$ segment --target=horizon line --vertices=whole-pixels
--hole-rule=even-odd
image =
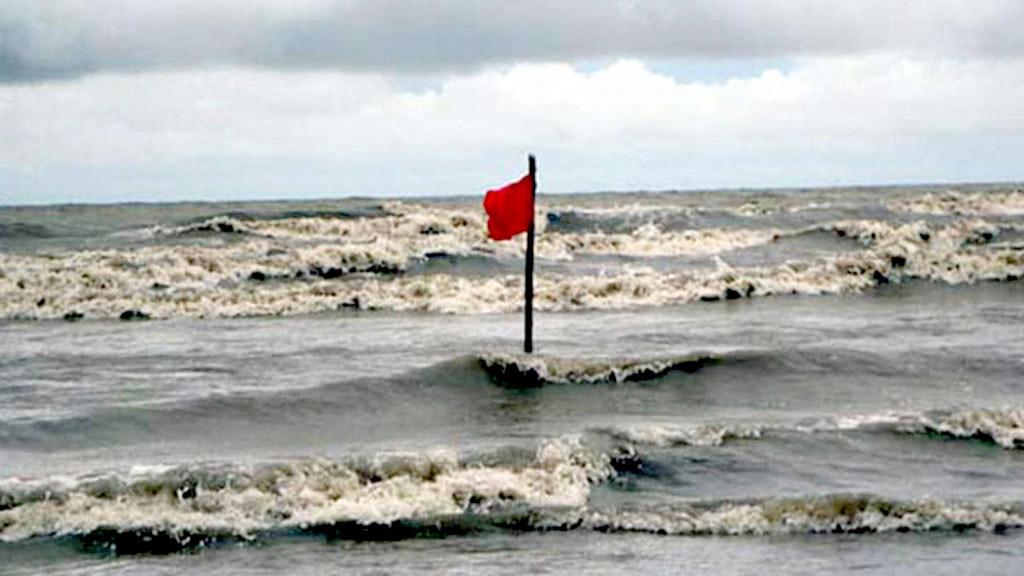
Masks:
[[[546,195],[567,196],[629,194],[686,194],[714,192],[718,193],[781,192],[790,191],[794,192],[856,189],[922,188],[936,186],[982,187],[1003,186],[1024,186],[1024,180],[964,181],[887,182],[867,184],[842,184],[787,186],[743,186],[657,189],[568,191],[537,191]],[[171,205],[252,204],[282,202],[298,203],[337,200],[388,200],[403,201],[465,199],[473,198],[473,194],[458,193],[421,196],[340,195],[336,196],[317,196],[297,198],[282,197],[278,198],[258,198],[171,200],[128,200],[121,202],[95,201],[47,202],[16,204],[0,202],[0,209],[81,207],[116,206],[150,206]],[[479,194],[481,199],[485,190],[481,190]]]

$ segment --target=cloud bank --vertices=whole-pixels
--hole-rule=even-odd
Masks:
[[[470,71],[486,64],[531,61],[573,61],[624,57],[667,58],[826,56],[887,52],[924,57],[1010,57],[1024,55],[1024,3],[1013,0],[911,0],[896,2],[885,0],[633,0],[505,0],[501,1],[445,0],[199,0],[155,1],[117,0],[0,0],[0,81],[19,82],[84,75],[96,72],[191,68],[218,65],[298,70],[423,73],[449,70]]]
[[[433,88],[412,90],[390,75],[372,73],[296,72],[237,68],[92,76],[76,81],[0,85],[0,119],[5,136],[0,142],[0,203],[19,203],[74,199],[104,200],[367,195],[476,194],[494,184],[495,175],[516,175],[528,150],[540,155],[542,191],[606,190],[851,183],[1020,179],[1019,160],[1024,154],[1024,59],[962,60],[877,55],[797,59],[791,68],[720,82],[685,81],[655,72],[641,61],[624,59],[588,72],[569,64],[522,64],[441,78]]]

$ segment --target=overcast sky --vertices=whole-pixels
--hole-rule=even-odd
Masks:
[[[1024,180],[1024,3],[1015,0],[911,1],[683,1],[221,0],[0,0],[0,203],[310,197],[332,196],[474,194],[518,175],[530,150],[539,156],[541,191],[571,191],[786,186],[912,182]]]

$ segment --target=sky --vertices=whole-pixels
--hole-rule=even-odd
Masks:
[[[0,0],[0,204],[300,198],[356,196],[472,195],[514,179],[524,170],[526,153],[537,154],[540,192],[826,186],[856,184],[1021,181],[1024,175],[1024,3],[1016,0],[697,0],[503,0],[46,0]]]

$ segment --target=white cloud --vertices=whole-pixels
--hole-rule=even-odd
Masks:
[[[540,155],[544,189],[574,190],[775,185],[886,181],[983,180],[1018,178],[1024,128],[1024,59],[964,60],[875,56],[797,59],[791,69],[717,83],[686,82],[658,74],[637,60],[621,60],[586,74],[567,64],[525,64],[433,79],[434,90],[408,91],[390,75],[236,69],[96,75],[74,81],[0,85],[0,202],[332,195],[339,194],[473,194],[520,169],[526,151]]]

